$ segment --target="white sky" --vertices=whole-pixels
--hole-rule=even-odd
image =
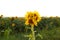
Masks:
[[[27,11],[32,11],[37,10],[41,15],[42,16],[60,16],[60,0],[0,0],[0,16],[1,14],[5,17],[15,16],[22,17],[26,14]]]

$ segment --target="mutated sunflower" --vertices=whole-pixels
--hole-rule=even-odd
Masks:
[[[37,26],[37,21],[38,23],[40,19],[41,19],[38,13],[39,12],[34,11],[34,12],[29,11],[31,12],[27,12],[26,16],[25,17],[26,21],[25,24],[28,25],[33,25]]]

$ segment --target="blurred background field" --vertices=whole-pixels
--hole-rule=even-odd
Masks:
[[[0,40],[5,40],[6,39],[5,36],[7,33],[9,35],[7,40],[28,40],[28,38],[24,37],[24,35],[30,33],[31,32],[29,28],[28,30],[28,26],[25,25],[25,22],[24,17],[0,17]],[[41,34],[43,38],[42,39],[39,37],[36,38],[36,40],[60,40],[60,17],[56,17],[58,16],[54,17],[42,17],[41,21],[38,23],[38,26],[35,26],[34,30],[35,29],[36,32],[37,30],[36,34],[39,33]]]

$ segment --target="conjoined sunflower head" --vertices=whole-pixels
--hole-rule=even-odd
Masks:
[[[28,12],[27,13],[25,17],[26,22],[24,23],[27,25],[33,25],[37,26],[37,22],[39,22],[41,20],[40,17],[39,13],[37,11],[31,12],[32,11]]]

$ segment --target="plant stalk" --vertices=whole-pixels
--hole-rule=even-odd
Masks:
[[[31,26],[32,36],[32,40],[35,40],[35,37],[34,26]]]

